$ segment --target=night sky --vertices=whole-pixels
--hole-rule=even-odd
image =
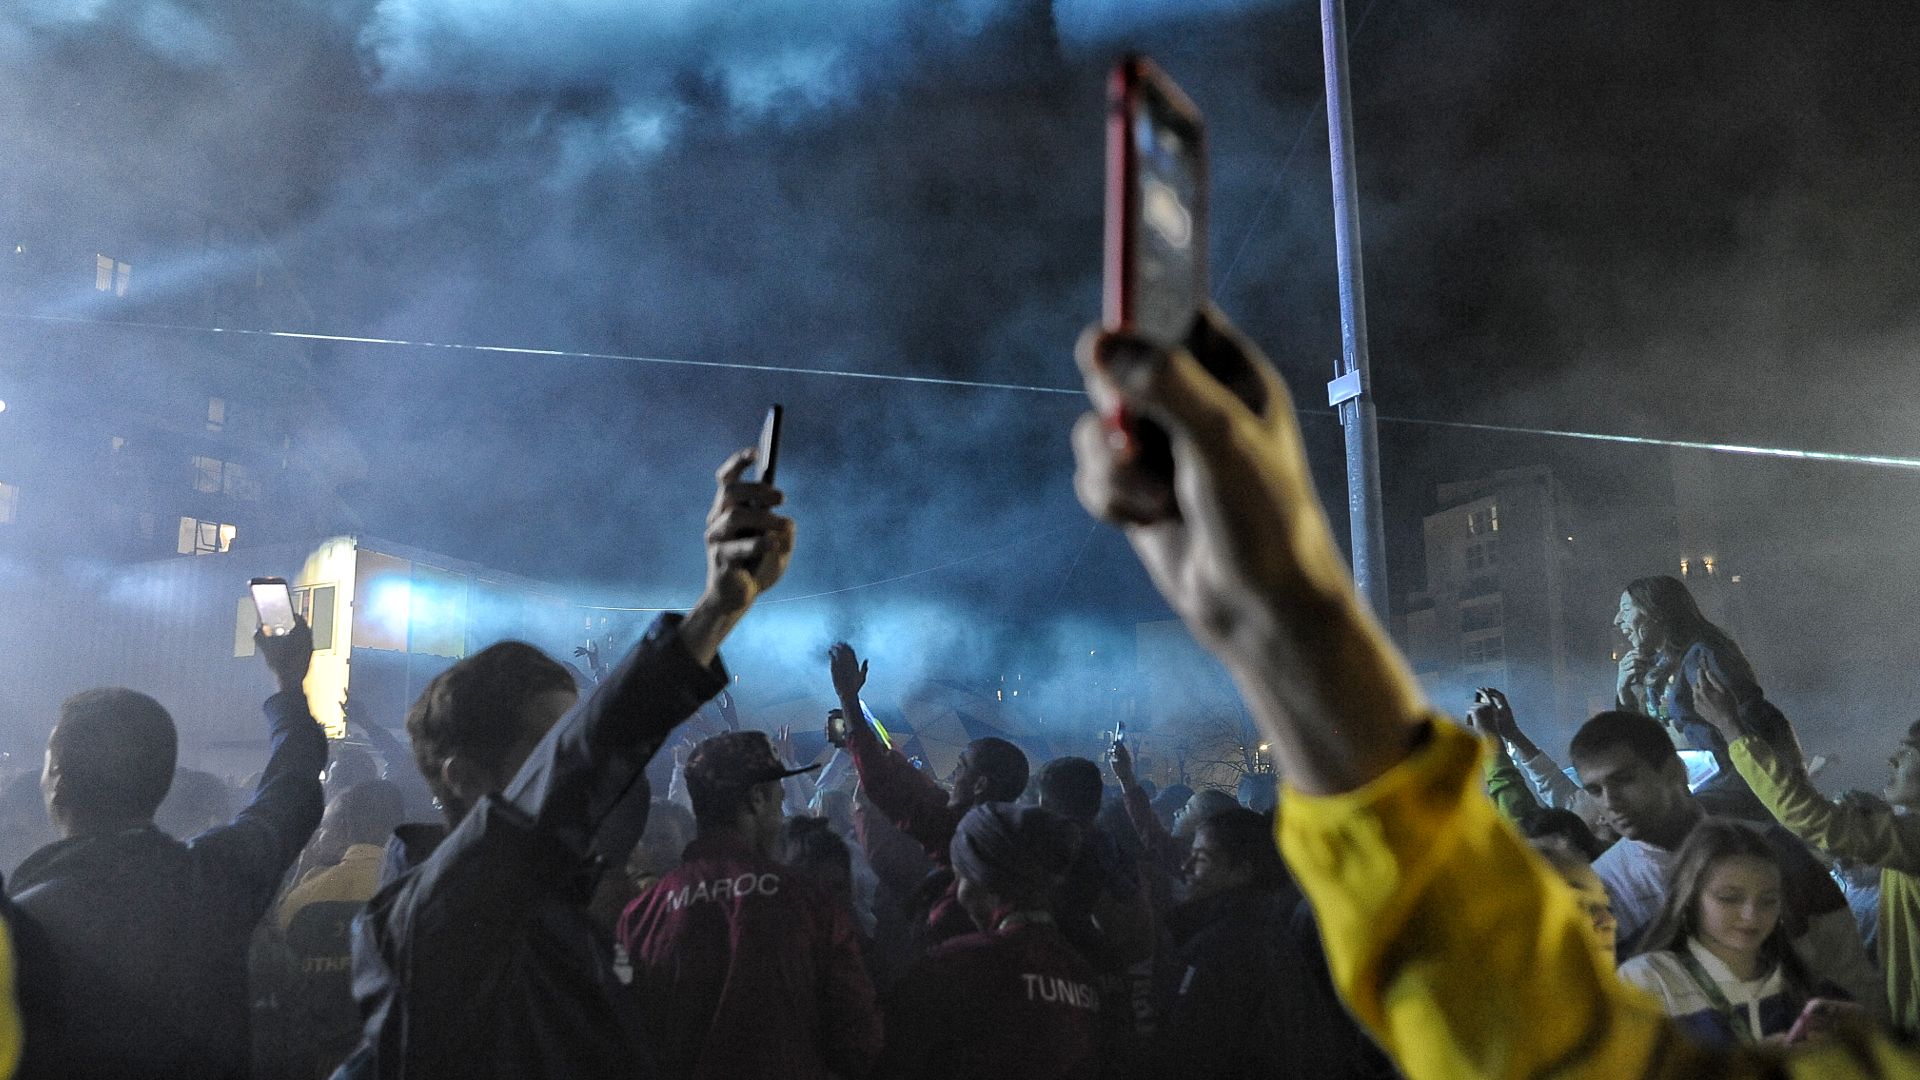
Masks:
[[[1317,4],[958,0],[476,2],[472,0],[24,0],[0,13],[0,122],[12,215],[100,215],[160,246],[198,206],[246,217],[301,281],[314,331],[1072,386],[1071,341],[1098,312],[1103,71],[1125,47],[1147,50],[1187,87],[1212,124],[1216,299],[1273,353],[1303,406],[1320,408],[1339,346]],[[1913,454],[1919,185],[1920,13],[1912,4],[1779,2],[1534,5],[1356,0],[1351,50],[1375,384],[1382,415]],[[315,350],[328,398],[370,465],[346,494],[370,533],[639,604],[686,602],[699,579],[698,524],[719,458],[750,441],[766,402],[788,406],[784,472],[803,546],[786,591],[800,595],[971,561],[830,601],[829,629],[856,626],[871,605],[927,602],[980,621],[1039,621],[1060,612],[1123,623],[1163,612],[1118,536],[1090,527],[1071,495],[1066,437],[1077,399],[577,359],[534,359],[342,345]],[[1806,625],[1900,700],[1909,697],[1915,479],[1860,469],[1731,463],[1727,513],[1771,574],[1774,618]],[[1550,464],[1589,511],[1629,534],[1669,490],[1659,454],[1387,424],[1381,429],[1395,594],[1420,585],[1419,523],[1438,483],[1508,464]],[[1344,536],[1338,426],[1312,416],[1303,421]],[[1792,675],[1809,692],[1848,693],[1842,677],[1804,663]]]

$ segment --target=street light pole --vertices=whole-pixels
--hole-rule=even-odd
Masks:
[[[1358,591],[1383,621],[1389,614],[1389,597],[1384,548],[1384,531],[1375,404],[1371,391],[1360,231],[1349,96],[1347,37],[1344,0],[1321,0],[1321,13],[1343,349],[1336,377],[1329,385],[1329,404],[1338,409],[1345,436],[1353,572]]]

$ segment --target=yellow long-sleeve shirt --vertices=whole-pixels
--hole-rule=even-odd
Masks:
[[[1527,1077],[1683,1080],[1778,1077],[1837,1080],[1920,1076],[1920,1051],[1859,1031],[1779,1060],[1751,1050],[1710,1051],[1688,1043],[1649,997],[1622,984],[1599,956],[1571,894],[1502,819],[1479,787],[1478,740],[1440,720],[1414,755],[1363,789],[1327,798],[1286,792],[1278,832],[1281,850],[1319,917],[1331,974],[1343,997],[1410,1080]]]
[[[0,1080],[10,1080],[15,1076],[22,1049],[22,1028],[15,990],[15,964],[11,931],[4,923],[0,923]]]
[[[1909,1035],[1920,1035],[1920,815],[1898,815],[1886,803],[1834,803],[1824,797],[1799,765],[1779,755],[1763,740],[1749,737],[1734,741],[1730,754],[1735,768],[1779,822],[1802,840],[1832,855],[1880,868],[1879,966],[1886,979],[1887,996],[1894,1024]]]

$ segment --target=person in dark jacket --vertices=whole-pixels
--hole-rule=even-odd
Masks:
[[[1197,827],[1186,868],[1186,897],[1166,919],[1174,947],[1163,965],[1159,1022],[1144,1075],[1188,1075],[1227,1078],[1296,1075],[1326,1079],[1391,1076],[1391,1070],[1333,994],[1310,913],[1288,876],[1273,843],[1268,816],[1236,806],[1210,816]]]
[[[782,779],[811,769],[787,769],[764,733],[740,730],[708,738],[694,750],[684,773],[699,830],[682,863],[627,909],[618,937],[634,963],[635,987],[655,1036],[656,1062],[664,1076],[694,1080],[824,1080],[829,1076],[864,1077],[881,1049],[881,1029],[872,986],[861,955],[850,906],[806,875],[775,861],[784,821]]]
[[[1086,757],[1066,756],[1048,761],[1037,773],[1038,806],[1059,813],[1080,828],[1081,841],[1055,904],[1055,917],[1062,931],[1083,955],[1101,969],[1116,972],[1151,955],[1153,943],[1152,916],[1135,859],[1097,824],[1105,789],[1100,767]]]
[[[782,495],[770,486],[741,480],[753,452],[736,453],[718,474],[719,490],[706,527],[708,586],[687,616],[664,615],[577,708],[571,674],[529,646],[506,642],[463,660],[434,679],[407,717],[416,761],[445,808],[454,828],[422,861],[377,892],[354,929],[355,995],[367,1020],[361,1046],[336,1076],[480,1078],[646,1077],[652,1074],[641,1017],[613,968],[610,944],[595,930],[587,908],[605,861],[595,850],[629,852],[644,829],[648,790],[642,772],[673,729],[728,683],[718,646],[758,597],[778,580],[792,557],[794,522],[773,512]],[[621,821],[618,811],[637,802],[642,811]],[[626,835],[608,839],[617,819]]]
[[[1038,807],[990,802],[970,809],[957,827],[950,853],[961,905],[980,930],[939,944],[909,970],[887,998],[887,1043],[878,1072],[881,1077],[924,1080],[1019,1076],[1023,1080],[1089,1080],[1100,1075],[1107,1049],[1118,1036],[1120,1003],[1102,997],[1098,973],[1059,932],[1050,909],[1081,842],[1078,828],[1061,816]]]
[[[928,896],[927,914],[919,930],[928,946],[973,929],[957,898],[957,887],[949,860],[949,848],[960,820],[973,807],[984,803],[1017,800],[1028,784],[1029,764],[1024,752],[1007,740],[991,737],[974,740],[962,751],[949,792],[895,751],[889,751],[863,717],[859,696],[869,670],[849,645],[840,642],[830,648],[829,661],[834,689],[849,723],[847,742],[867,798],[897,829],[919,843],[936,868],[921,890]]]
[[[35,1074],[48,1076],[222,1080],[246,1077],[251,1068],[247,961],[250,936],[322,814],[320,772],[326,762],[326,737],[311,715],[301,687],[312,655],[312,634],[301,622],[289,634],[255,640],[279,688],[263,706],[270,725],[271,755],[251,801],[233,820],[182,842],[164,834],[152,820],[174,777],[178,741],[172,718],[154,698],[128,689],[89,690],[66,701],[48,742],[42,783],[48,812],[62,838],[26,859],[10,883],[16,903],[38,930],[47,952],[46,985],[32,991],[48,1003],[49,1022],[31,1034],[40,1045],[29,1050]]]

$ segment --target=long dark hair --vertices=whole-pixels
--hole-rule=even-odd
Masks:
[[[1641,939],[1639,954],[1684,950],[1689,938],[1698,936],[1698,912],[1708,876],[1716,863],[1727,858],[1745,856],[1762,860],[1785,876],[1777,852],[1757,828],[1738,821],[1708,817],[1698,824],[1683,844],[1665,878],[1665,900],[1659,913]],[[1791,993],[1803,999],[1812,995],[1812,977],[1791,946],[1787,914],[1783,903],[1781,917],[1760,946],[1760,958],[1767,971],[1778,966]]]
[[[1677,578],[1667,575],[1637,578],[1626,587],[1626,593],[1665,633],[1665,667],[1678,664],[1695,644],[1706,644],[1729,675],[1740,681],[1752,681],[1752,667],[1729,634],[1706,617],[1685,584]]]

